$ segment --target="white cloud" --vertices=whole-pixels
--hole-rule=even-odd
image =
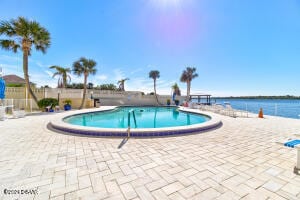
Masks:
[[[74,83],[83,83],[83,77],[82,76],[78,76],[73,74],[70,74],[71,78],[71,82]],[[88,80],[89,82],[89,79]]]
[[[100,74],[102,75],[89,75],[88,78],[88,83],[93,83],[96,87],[96,85],[100,85],[106,82],[107,79],[108,81],[108,76],[104,74]],[[81,84],[83,81],[83,76],[81,77],[75,77],[77,82],[79,81]]]
[[[154,79],[141,77],[135,77],[137,78],[132,78],[128,81],[125,84],[125,89],[128,91],[142,91],[146,93],[149,93],[154,91],[153,80]],[[156,89],[158,94],[165,95],[169,95],[171,92],[171,86],[176,82],[173,80],[166,80],[158,79],[156,83]]]
[[[118,68],[113,70],[114,76],[113,80],[118,81],[125,78],[124,72],[120,69]]]
[[[105,75],[104,75],[95,76],[97,77],[95,78],[102,81],[107,80],[108,77]]]
[[[50,78],[51,76],[51,79],[54,73],[48,70],[45,70],[45,73],[49,75]]]
[[[135,73],[143,71],[143,68],[138,68],[138,69],[131,71],[130,74],[135,74]]]
[[[154,70],[158,67],[157,66],[150,64],[148,64],[147,67],[149,69]]]
[[[43,64],[41,61],[30,58],[29,59],[29,63],[34,65],[35,66],[36,66],[44,70],[45,68],[48,69],[50,68],[48,67],[52,65],[47,64]]]
[[[0,66],[2,69],[4,74],[11,74],[12,72],[21,71],[19,66],[10,64],[0,64]]]
[[[21,57],[17,55],[15,56],[0,55],[0,61],[5,62],[22,62],[22,61]]]

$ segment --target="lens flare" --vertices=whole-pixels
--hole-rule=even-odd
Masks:
[[[180,5],[182,1],[183,0],[150,0],[153,5],[157,7],[163,8],[164,7],[180,7]]]
[[[197,20],[191,5],[192,0],[149,0],[148,2],[152,5],[148,8],[152,11],[146,15],[145,14],[144,23],[145,31],[151,40],[156,42],[160,46],[164,46],[172,48],[182,48],[192,43],[196,33],[197,33]]]

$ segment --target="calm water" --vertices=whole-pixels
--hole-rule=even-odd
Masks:
[[[133,109],[136,117],[137,128],[152,128],[169,127],[190,125],[204,122],[209,120],[209,118],[205,116],[178,111],[178,108],[169,107],[171,108],[165,107],[122,107],[112,111],[99,112],[76,115],[65,119],[66,122],[76,125],[95,127],[110,128],[128,128],[128,112]],[[132,128],[135,128],[134,120],[131,112],[131,117],[130,119]]]
[[[283,117],[300,119],[299,114],[300,116],[300,100],[296,100],[278,99],[274,100],[268,99],[227,99],[223,98],[225,99],[216,99],[217,104],[218,103],[224,104],[224,102],[230,102],[231,106],[236,109],[250,111],[248,112],[258,113],[260,108],[264,108],[263,109],[264,114],[268,115],[279,116]],[[213,99],[212,98],[212,103],[214,103],[216,101]]]

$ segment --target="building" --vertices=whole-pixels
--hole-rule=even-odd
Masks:
[[[7,88],[8,87],[25,87],[25,79],[13,74],[9,75],[6,75],[2,77],[5,80]],[[31,82],[31,86],[32,85],[34,86],[35,84]]]

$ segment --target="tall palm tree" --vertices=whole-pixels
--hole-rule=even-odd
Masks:
[[[157,70],[153,70],[149,72],[149,78],[152,78],[154,82],[154,92],[157,103],[158,104],[160,104],[158,100],[157,94],[156,91],[156,81],[160,76],[160,72]]]
[[[124,78],[126,79],[122,79],[118,81],[119,86],[119,90],[121,91],[125,91],[125,81],[129,80],[129,78]]]
[[[16,54],[21,49],[23,53],[23,67],[24,77],[27,89],[29,93],[36,103],[39,101],[33,92],[30,86],[28,71],[28,58],[31,54],[32,46],[34,46],[37,51],[41,51],[42,53],[46,53],[46,49],[50,46],[50,33],[36,21],[30,21],[23,17],[18,17],[17,19],[13,19],[9,21],[0,21],[0,35],[4,35],[7,37],[4,39],[0,39],[0,45],[3,49],[12,51]]]
[[[67,80],[68,78],[70,82],[71,80],[71,76],[68,74],[71,72],[70,68],[65,68],[58,66],[55,65],[48,68],[55,69],[56,71],[53,75],[52,77],[54,78],[56,76],[60,76],[58,80],[58,88],[63,87],[61,88],[65,88],[67,84]]]
[[[82,101],[80,106],[79,109],[82,109],[84,104],[85,100],[87,85],[87,80],[89,75],[92,74],[92,75],[96,74],[97,70],[95,67],[96,66],[96,62],[94,60],[81,57],[79,60],[74,62],[73,65],[73,69],[72,69],[74,73],[75,74],[79,76],[84,75],[84,85],[83,83],[84,88]]]
[[[180,81],[183,82],[187,83],[187,95],[186,99],[188,102],[190,96],[191,82],[194,78],[198,77],[198,74],[194,72],[196,72],[196,68],[195,67],[191,68],[192,67],[187,67],[186,70],[183,71],[181,76]]]

